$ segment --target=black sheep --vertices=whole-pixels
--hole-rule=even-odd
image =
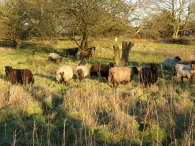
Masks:
[[[151,62],[150,67],[142,67],[141,71],[140,72],[140,83],[145,87],[147,87],[147,84],[150,88],[151,84],[152,84],[156,83],[158,78],[157,67],[157,65],[153,63],[152,64]]]
[[[74,48],[69,48],[65,50],[65,55],[67,56],[71,55],[75,57],[76,57],[77,53],[79,49],[78,47]]]

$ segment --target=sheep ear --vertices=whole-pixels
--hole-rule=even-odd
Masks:
[[[60,72],[60,75],[64,75],[64,72]]]
[[[5,66],[5,69],[10,68],[12,69],[13,68],[9,66]]]

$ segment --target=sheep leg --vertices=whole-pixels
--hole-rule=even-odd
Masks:
[[[146,89],[147,85],[147,81],[144,82],[144,86]]]
[[[189,81],[192,85],[193,78],[192,75],[189,79]]]
[[[182,76],[181,79],[182,83],[184,83],[183,78]]]
[[[114,81],[113,86],[116,87],[119,85],[117,81]]]

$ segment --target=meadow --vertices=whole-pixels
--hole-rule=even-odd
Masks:
[[[57,52],[63,55],[63,49],[76,46],[72,41],[57,41],[53,44],[48,41],[33,42],[33,41],[26,42],[22,49],[17,50],[7,47],[0,47],[0,146],[14,145],[23,146],[31,145],[34,146],[58,146],[73,145],[77,146],[85,145],[89,146],[100,145],[154,145],[191,145],[195,144],[194,136],[195,132],[195,127],[194,123],[195,119],[195,79],[191,85],[186,78],[183,84],[176,84],[173,78],[170,70],[163,70],[162,63],[165,58],[179,56],[184,60],[195,60],[195,44],[187,45],[167,44],[150,40],[139,40],[135,39],[119,38],[117,45],[121,48],[123,40],[133,42],[134,45],[130,52],[129,59],[129,66],[137,66],[139,68],[152,62],[158,63],[158,70],[159,78],[157,83],[149,88],[142,88],[136,75],[128,85],[121,85],[117,88],[113,88],[109,86],[104,78],[96,79],[98,78],[85,79],[81,82],[73,78],[67,86],[56,83],[55,78],[56,70],[62,65],[66,64],[75,69],[78,63],[77,58],[67,57],[63,57],[62,62],[55,63],[48,61],[48,54],[51,52]],[[96,46],[96,50],[91,61],[86,60],[89,69],[92,63],[108,63],[113,61],[113,53],[114,38],[95,38],[89,42],[91,46]],[[32,70],[35,80],[35,84],[27,86],[13,85],[6,80],[4,68],[7,64],[15,68],[28,68]]]

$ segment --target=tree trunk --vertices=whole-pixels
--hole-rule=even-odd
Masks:
[[[121,66],[127,66],[128,65],[129,57],[129,53],[134,44],[130,42],[122,42],[122,54],[121,63],[120,61]]]
[[[84,50],[88,48],[88,37],[87,30],[87,26],[85,26],[82,34],[81,48],[81,50]]]
[[[20,49],[22,41],[21,43],[21,40],[17,39],[16,39],[14,41],[14,46],[16,49]]]
[[[114,50],[114,62],[116,66],[119,66],[120,64],[120,51],[118,46],[116,45],[113,46]]]

